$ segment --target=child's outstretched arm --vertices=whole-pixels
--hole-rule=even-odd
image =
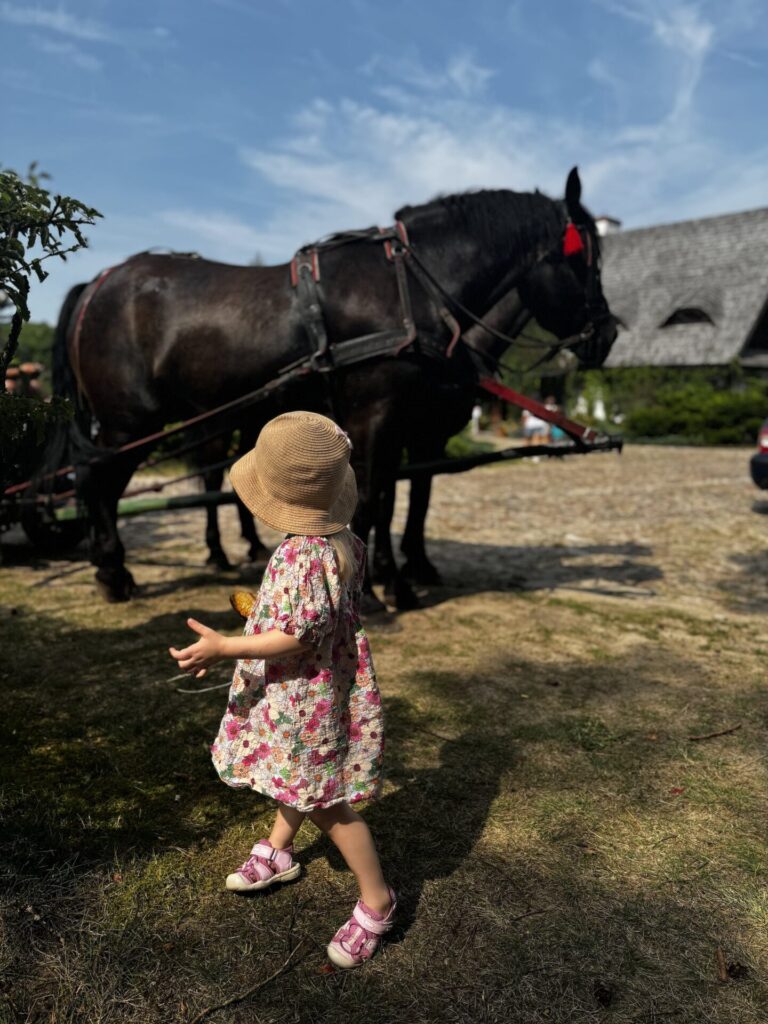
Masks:
[[[225,636],[189,617],[187,624],[200,638],[182,651],[170,646],[169,651],[181,670],[188,672],[196,678],[201,678],[210,666],[221,660],[266,659],[296,655],[311,649],[311,645],[277,629],[250,636]]]

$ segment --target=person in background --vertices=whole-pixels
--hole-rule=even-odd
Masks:
[[[7,368],[5,378],[5,389],[8,394],[20,394],[19,367],[12,366]]]
[[[37,362],[24,362],[18,368],[20,385],[19,386],[18,392],[26,397],[36,398],[42,401],[44,397],[41,387],[39,378],[43,368],[42,364]]]
[[[565,440],[567,436],[563,430],[555,424],[549,424],[548,436],[551,443],[558,443]],[[560,411],[559,407],[553,395],[551,395],[545,399],[545,406],[549,411],[556,412]]]
[[[548,439],[548,423],[527,410],[523,409],[521,419],[524,439],[527,446],[546,443]]]
[[[471,434],[475,437],[479,436],[482,413],[482,408],[477,402],[472,409],[471,418]]]

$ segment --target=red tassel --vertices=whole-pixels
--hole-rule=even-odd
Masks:
[[[572,222],[569,222],[566,227],[563,244],[563,253],[567,258],[584,250],[584,244],[580,232]]]

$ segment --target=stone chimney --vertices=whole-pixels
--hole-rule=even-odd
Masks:
[[[606,215],[601,215],[594,218],[599,236],[603,236],[618,232],[621,228],[622,222],[616,218]]]

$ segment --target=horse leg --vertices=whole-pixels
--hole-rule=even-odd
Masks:
[[[390,527],[395,495],[395,475],[397,467],[394,463],[383,468],[389,472],[382,472],[382,467],[377,467],[375,456],[368,459],[368,465],[358,472],[359,500],[354,523],[355,531],[367,545],[371,527],[376,527],[376,552],[374,558],[374,570],[378,581],[383,583],[385,596],[393,602],[398,610],[409,610],[419,607],[419,600],[408,583],[403,577],[396,564],[390,538]],[[366,569],[362,600],[362,612],[369,614],[382,611],[386,607],[373,593],[370,571]]]
[[[358,503],[352,525],[353,531],[365,545],[367,550],[371,528],[373,524],[373,514],[374,504],[368,497],[365,483],[361,478],[361,474],[356,470],[358,482]],[[367,559],[362,587],[361,602],[361,614],[370,615],[386,611],[386,606],[373,592],[371,572]]]
[[[205,537],[209,552],[206,564],[212,565],[221,570],[230,570],[231,565],[222,547],[218,519],[218,508],[214,505],[207,505],[206,510],[206,530]],[[202,477],[206,493],[213,493],[221,490],[224,473],[223,467],[203,472]]]
[[[242,539],[249,545],[248,556],[249,562],[261,562],[267,560],[269,552],[259,538],[253,515],[240,499],[239,496],[235,495]],[[250,424],[241,426],[239,440],[235,454],[242,455],[251,450],[254,445],[259,432],[260,424],[257,420],[251,420]]]
[[[248,557],[249,562],[256,562],[265,561],[269,552],[259,538],[253,515],[238,497],[236,505],[240,522],[241,536],[249,544]]]
[[[85,503],[89,517],[91,546],[90,557],[92,564],[96,566],[96,578],[97,586],[103,597],[110,602],[128,601],[137,587],[132,575],[125,567],[125,551],[117,529],[117,504],[140,459],[120,456],[91,465],[79,466],[77,470],[77,485],[78,495]]]
[[[373,577],[376,582],[384,584],[384,596],[400,610],[407,610],[419,607],[419,602],[403,572],[397,568],[391,537],[391,525],[394,509],[396,485],[394,480],[381,492],[376,512],[374,553],[373,562]]]
[[[390,526],[394,510],[395,494],[395,486],[394,482],[382,490],[376,510],[376,520],[374,524],[374,552],[372,562],[372,577],[374,582],[388,584],[391,576],[391,567],[394,561],[394,555],[391,541]]]
[[[425,545],[425,524],[431,492],[432,475],[423,474],[411,480],[409,507],[406,525],[401,541],[400,550],[405,555],[406,561],[401,571],[405,578],[418,584],[427,585],[439,585],[442,581],[439,573],[427,556]]]

